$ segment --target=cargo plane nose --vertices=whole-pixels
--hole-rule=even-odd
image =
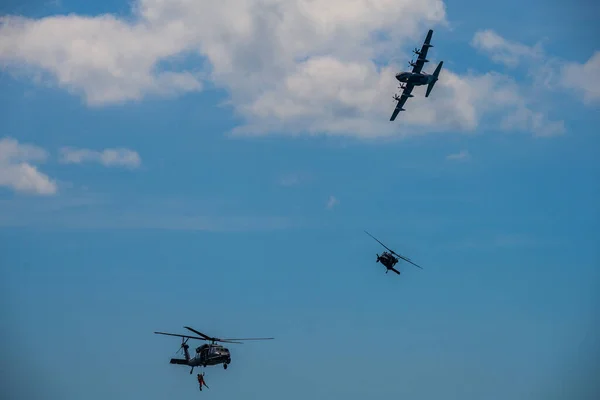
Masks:
[[[408,78],[411,75],[404,72],[402,72],[395,75],[396,79],[400,82],[406,82]]]

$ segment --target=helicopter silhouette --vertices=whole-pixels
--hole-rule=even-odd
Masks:
[[[389,251],[384,251],[381,255],[377,254],[377,258],[376,262],[380,263],[386,267],[386,272],[387,274],[390,270],[394,272],[399,275],[402,273],[393,267],[399,262],[399,259],[406,261],[415,266],[421,269],[423,269],[422,267],[416,264],[408,258],[401,255],[395,252],[389,248],[371,234],[365,230],[364,232],[366,233],[388,250]]]
[[[184,358],[172,358],[169,364],[185,365],[191,367],[190,373],[191,375],[195,367],[204,367],[222,364],[224,369],[227,369],[229,363],[231,363],[231,355],[228,348],[215,343],[217,342],[242,344],[242,341],[251,340],[271,340],[275,338],[254,338],[232,339],[222,339],[208,336],[190,327],[183,327],[199,336],[192,336],[169,333],[161,332],[153,332],[156,334],[180,337],[182,338],[182,343],[179,350],[183,352]],[[210,344],[204,344],[196,348],[196,355],[191,357],[188,350],[190,346],[186,343],[189,339],[210,341]]]

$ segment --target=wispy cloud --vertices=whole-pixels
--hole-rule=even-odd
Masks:
[[[10,137],[0,138],[0,185],[11,189],[18,192],[47,196],[56,194],[58,189],[56,182],[38,170],[32,163],[37,162],[43,162],[48,158],[48,153],[42,148],[29,144],[21,144],[16,140]]]
[[[582,63],[568,61],[546,54],[540,43],[530,46],[514,41],[508,41],[492,30],[484,30],[476,33],[471,43],[474,47],[488,55],[492,60],[510,67],[515,67],[519,65],[524,65],[529,69],[529,73],[540,86],[548,90],[567,89],[577,93],[585,104],[590,104],[600,99],[600,51],[595,51],[586,62]],[[521,120],[531,118],[539,125],[544,116],[531,110],[520,110]],[[547,136],[552,136],[560,129],[556,124]]]
[[[474,249],[507,248],[527,248],[545,245],[549,244],[549,238],[537,238],[527,234],[515,233],[511,233],[509,234],[481,235],[477,237],[466,238],[449,243],[447,246],[442,246],[452,249]]]
[[[214,206],[208,205],[199,200],[190,201],[185,199],[129,199],[124,203],[105,195],[101,195],[73,190],[68,193],[49,199],[30,198],[26,199],[0,200],[0,227],[46,228],[59,229],[91,230],[114,229],[142,229],[188,231],[262,231],[279,230],[299,226],[299,222],[285,216],[261,215],[242,215],[215,211]]]
[[[289,187],[298,185],[301,181],[301,177],[296,174],[291,174],[284,176],[279,179],[279,184],[282,186]]]
[[[326,205],[327,209],[332,209],[339,204],[339,201],[335,196],[331,195],[328,200]]]
[[[448,160],[460,161],[464,161],[470,159],[470,153],[466,150],[461,150],[460,152],[447,155],[446,158]]]
[[[141,158],[137,152],[124,148],[112,148],[98,151],[87,149],[81,149],[69,147],[64,147],[60,149],[61,158],[59,162],[67,164],[80,164],[86,162],[92,162],[99,163],[108,167],[121,167],[136,168],[141,165]]]
[[[471,42],[471,45],[490,56],[493,61],[504,64],[509,67],[516,67],[525,59],[542,59],[543,53],[540,42],[533,46],[528,46],[520,43],[507,40],[492,30],[488,30],[477,31]]]
[[[46,2],[46,5],[49,6],[58,7],[62,7],[62,0],[50,0]]]
[[[298,185],[306,183],[310,178],[309,174],[302,172],[295,172],[293,173],[289,173],[284,175],[279,178],[278,183],[280,185],[286,187],[298,186]]]

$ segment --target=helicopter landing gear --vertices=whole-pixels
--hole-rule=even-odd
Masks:
[[[226,363],[225,364],[224,362],[223,367],[225,370],[228,368],[228,364]]]

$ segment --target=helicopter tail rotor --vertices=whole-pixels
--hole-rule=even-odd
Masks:
[[[180,353],[184,356],[186,361],[187,361],[190,359],[189,352],[188,353],[189,346],[186,342],[190,339],[188,338],[182,338],[182,342],[179,349],[177,353],[179,354]]]
[[[178,354],[182,354],[184,358],[171,358],[170,363],[170,364],[183,365],[188,365],[191,358],[190,357],[189,352],[188,350],[189,346],[187,343],[188,338],[184,340],[182,337],[182,342],[179,348],[175,354],[178,356],[180,355]]]

